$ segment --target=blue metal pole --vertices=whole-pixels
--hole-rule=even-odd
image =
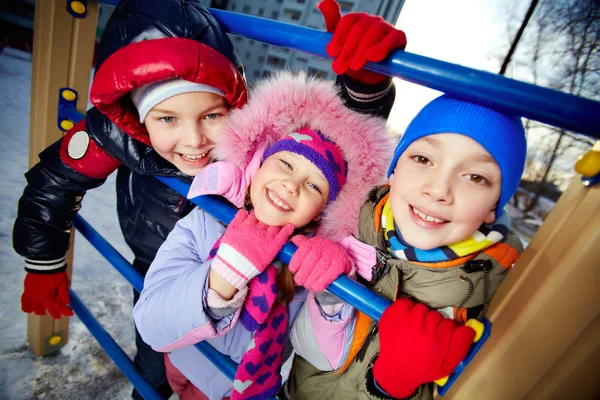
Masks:
[[[595,101],[519,81],[495,74],[469,68],[402,51],[395,51],[385,61],[378,63],[367,63],[366,68],[370,70],[428,87],[477,103],[517,115],[595,137],[600,139],[600,124],[597,119],[600,114],[600,103]],[[225,30],[241,36],[271,44],[304,52],[328,59],[325,48],[331,37],[330,33],[304,27],[216,9],[209,9]]]
[[[219,196],[204,195],[189,200],[209,213],[214,217],[220,221],[228,225],[234,217],[237,211],[232,205],[223,198]],[[179,193],[187,198],[187,195],[189,191],[190,185],[176,178],[156,176],[156,178]],[[279,253],[278,258],[283,262],[289,264],[292,256],[297,247],[291,243],[287,243]]]
[[[161,400],[162,398],[155,390],[136,370],[133,363],[114,340],[111,336],[94,317],[74,291],[70,289],[70,305],[75,313],[96,339],[101,346],[125,376],[142,396],[145,400]]]
[[[143,288],[143,278],[141,274],[133,268],[131,264],[111,245],[84,219],[80,216],[76,215],[73,220],[73,225],[106,259],[138,292],[141,292]]]
[[[197,343],[194,346],[206,357],[226,376],[233,382],[238,366],[231,358],[223,354],[218,351],[208,343],[204,341]]]
[[[469,68],[403,51],[395,51],[385,60],[379,63],[367,63],[365,68],[444,92],[483,105],[600,139],[600,124],[597,117],[600,113],[600,102],[595,101],[508,78],[500,75]],[[331,38],[331,33],[257,17],[210,8],[211,13],[225,30],[240,36],[330,59],[324,49]],[[118,1],[103,0],[98,2],[115,5]]]
[[[367,69],[438,90],[470,101],[576,132],[584,134],[600,139],[600,125],[597,121],[597,117],[600,113],[600,102],[595,101],[508,78],[500,75],[469,68],[403,51],[395,51],[385,61],[378,63],[367,63]],[[331,37],[330,33],[287,23],[210,8],[211,12],[225,30],[240,36],[330,59],[324,50]],[[109,0],[97,1],[106,4],[116,5],[119,1]]]
[[[383,312],[391,303],[387,300],[376,294],[360,284],[345,276],[341,276],[326,288],[345,301],[351,304],[372,318],[379,320]],[[189,200],[208,212],[216,218],[229,225],[229,223],[235,214],[236,210],[233,206],[223,199],[216,196],[199,196]],[[187,197],[190,185],[176,178],[160,177],[156,177],[161,181],[182,195]],[[283,262],[288,263],[296,248],[295,244],[287,243],[277,257]]]
[[[75,227],[107,260],[110,264],[114,266],[137,291],[141,292],[143,288],[143,278],[121,254],[113,247],[84,219],[77,214],[72,222]],[[237,368],[237,364],[229,357],[217,351],[209,344],[205,342],[201,342],[195,345],[201,352],[215,364],[220,371],[233,381]]]
[[[101,4],[109,5],[114,6],[119,5],[117,4],[121,1],[119,0],[92,0],[95,2]]]
[[[59,104],[58,109],[58,116],[63,119],[67,119],[76,123],[80,121],[84,116],[72,105],[68,103]]]
[[[374,319],[379,320],[383,312],[391,303],[387,300],[375,294],[365,287],[345,276],[341,276],[328,286],[328,290]],[[74,226],[99,250],[120,273],[141,293],[143,286],[143,279],[118,252],[95,231],[84,219],[77,215],[73,221]],[[237,210],[229,203],[218,196],[199,196],[189,200],[222,222],[229,224]],[[156,176],[155,177],[182,195],[187,197],[190,185],[176,178]],[[296,249],[295,245],[288,243],[283,248],[278,255],[278,259],[285,263],[289,264],[291,257]],[[75,110],[77,114],[73,114],[77,119],[77,123],[84,115]]]

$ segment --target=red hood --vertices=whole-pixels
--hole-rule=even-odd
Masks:
[[[90,94],[90,99],[93,105],[130,136],[146,144],[151,145],[145,125],[139,122],[137,110],[127,94],[136,87],[172,78],[180,78],[188,81],[207,84],[222,90],[231,108],[241,108],[247,102],[247,91],[245,81],[237,69],[228,59],[212,48],[194,40],[179,38],[163,38],[129,44],[115,52],[106,60],[95,74]]]

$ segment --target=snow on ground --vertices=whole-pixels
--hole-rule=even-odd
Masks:
[[[12,227],[16,216],[17,204],[25,185],[24,175],[28,166],[28,152],[31,64],[26,55],[9,51],[17,56],[0,55],[0,154],[3,172],[0,176],[0,277],[3,288],[0,294],[0,387],[0,399],[129,399],[132,387],[76,316],[70,319],[70,342],[55,355],[43,358],[36,358],[26,345],[26,315],[20,309],[20,296],[24,279],[23,260],[12,248]],[[132,289],[127,283],[83,237],[76,235],[73,281],[72,287],[104,327],[131,357],[135,351],[132,315]],[[81,214],[89,222],[122,254],[131,262],[132,256],[121,235],[116,216],[115,179],[112,175],[103,186],[88,193],[84,199]]]

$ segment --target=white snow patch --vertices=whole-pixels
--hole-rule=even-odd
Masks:
[[[28,168],[28,157],[31,63],[26,57],[15,57],[15,51],[0,53],[0,121],[0,159],[2,163],[0,208],[0,278],[3,287],[0,296],[0,399],[129,399],[133,388],[76,316],[70,319],[70,342],[56,354],[42,358],[35,357],[26,345],[26,315],[19,309],[24,275],[23,260],[12,248],[12,228],[16,215],[18,202],[26,183],[24,175]],[[132,312],[132,289],[124,279],[77,233],[74,259],[73,288],[91,311],[131,358],[135,351]],[[91,191],[85,196],[80,214],[89,222],[122,254],[131,261],[133,257],[122,237],[116,214],[115,176],[113,175],[99,188]]]

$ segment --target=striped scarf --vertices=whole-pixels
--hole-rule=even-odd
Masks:
[[[385,202],[381,213],[381,223],[388,252],[396,259],[429,263],[449,261],[475,253],[479,252],[502,240],[508,233],[510,229],[510,220],[506,211],[504,209],[500,216],[495,220],[493,224],[482,224],[479,229],[467,238],[456,243],[428,250],[422,250],[409,245],[404,241],[394,221],[388,195],[380,201]]]

